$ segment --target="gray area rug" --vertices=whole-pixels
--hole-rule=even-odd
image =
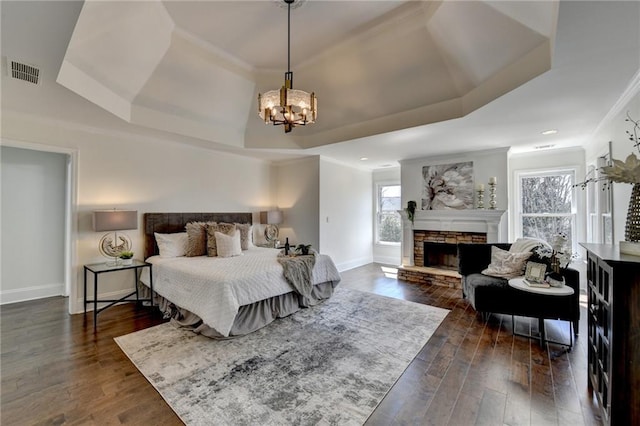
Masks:
[[[338,288],[332,298],[313,308],[305,309],[246,336],[229,340],[213,340],[173,326],[167,323],[117,338],[116,342],[185,423],[189,425],[299,425],[314,424],[359,425],[365,421],[424,345],[447,314],[447,310],[358,291]]]

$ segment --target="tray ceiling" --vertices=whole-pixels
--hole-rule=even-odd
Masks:
[[[57,82],[127,122],[226,145],[250,148],[310,148],[461,117],[475,110],[550,69],[558,10],[558,2],[513,2],[457,1],[453,2],[347,1],[340,2],[308,1],[291,13],[291,46],[294,87],[315,92],[319,100],[318,122],[285,135],[280,127],[266,126],[257,118],[256,103],[257,93],[281,87],[286,69],[286,10],[273,1],[155,1],[137,2],[84,2],[57,78]]]

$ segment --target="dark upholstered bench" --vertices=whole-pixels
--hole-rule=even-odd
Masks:
[[[573,322],[574,333],[578,335],[580,314],[579,303],[579,275],[578,271],[568,268],[562,271],[565,278],[565,284],[573,288],[574,294],[567,296],[560,296],[539,294],[527,292],[510,287],[507,279],[488,276],[480,273],[491,263],[491,246],[494,245],[504,250],[508,250],[511,244],[476,244],[458,243],[458,258],[459,264],[458,271],[462,276],[462,294],[471,304],[477,312],[486,313],[496,313],[547,319],[556,319]],[[536,262],[540,259],[531,259]]]

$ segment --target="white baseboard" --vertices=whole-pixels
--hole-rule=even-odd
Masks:
[[[14,303],[37,299],[56,296],[60,296],[64,295],[65,289],[64,283],[56,283],[52,284],[48,284],[44,285],[27,287],[18,289],[13,289],[0,291],[0,304],[5,304]]]
[[[365,257],[357,259],[356,259],[349,261],[340,263],[336,265],[337,268],[339,272],[341,272],[355,268],[361,266],[371,263],[372,263],[373,259],[370,257]]]
[[[373,261],[374,263],[378,263],[380,264],[397,266],[401,265],[401,257],[399,256],[374,256]]]

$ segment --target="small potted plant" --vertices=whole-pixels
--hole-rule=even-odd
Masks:
[[[121,264],[124,265],[131,265],[132,263],[132,259],[134,255],[134,251],[122,251],[118,256],[121,260]]]
[[[416,211],[417,203],[414,201],[408,201],[407,206],[405,209],[406,212],[409,220],[413,223],[414,223],[415,209]]]
[[[303,244],[298,244],[295,250],[297,254],[304,255],[308,255],[309,253],[309,249],[310,249],[312,245],[310,244],[307,245]]]

